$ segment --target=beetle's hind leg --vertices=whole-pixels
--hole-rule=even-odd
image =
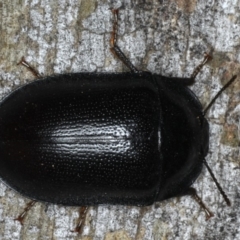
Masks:
[[[39,72],[26,61],[24,57],[23,56],[17,65],[22,65],[28,69],[28,70],[32,72],[33,75],[39,78],[43,77],[42,76]]]
[[[130,61],[121,50],[117,44],[117,40],[118,24],[119,9],[111,9],[114,18],[113,23],[113,29],[110,40],[110,49],[113,54],[114,55],[118,57],[131,71],[132,72],[139,72],[139,71]]]

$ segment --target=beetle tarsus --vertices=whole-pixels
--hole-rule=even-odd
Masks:
[[[207,207],[202,200],[197,194],[197,193],[196,189],[195,189],[191,187],[190,187],[185,194],[188,195],[190,195],[200,206],[204,211],[206,215],[206,220],[208,220],[215,215],[207,208]]]
[[[17,64],[18,65],[22,65],[28,69],[28,70],[32,72],[33,75],[39,78],[43,77],[42,76],[40,73],[27,62],[23,56],[21,59]]]
[[[113,54],[114,55],[122,61],[131,71],[132,72],[138,73],[139,71],[131,62],[125,55],[118,46],[117,44],[117,40],[118,24],[118,19],[119,9],[111,9],[112,12],[114,17],[113,25],[113,29],[110,40],[110,49]]]
[[[24,220],[28,211],[29,211],[36,202],[37,201],[33,200],[29,202],[24,209],[24,210],[18,217],[13,220],[18,221],[19,221],[22,226],[24,221]]]
[[[80,235],[81,235],[83,231],[84,225],[86,218],[86,217],[88,210],[89,207],[85,206],[81,206],[83,207],[80,207],[79,212],[79,216],[78,223],[74,230],[72,230],[72,232],[76,232]]]

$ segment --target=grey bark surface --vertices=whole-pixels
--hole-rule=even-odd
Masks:
[[[23,56],[44,75],[71,72],[121,72],[127,70],[120,61],[113,57],[109,49],[109,42],[112,24],[112,17],[110,7],[121,7],[119,26],[119,46],[137,68],[168,76],[189,77],[193,70],[202,59],[204,53],[213,50],[213,59],[198,76],[192,88],[205,107],[221,87],[234,74],[238,75],[237,82],[224,92],[207,114],[210,125],[210,148],[207,160],[232,203],[232,207],[227,207],[205,168],[197,180],[193,185],[215,216],[206,222],[203,212],[191,197],[175,198],[146,207],[140,207],[103,205],[91,207],[87,217],[83,234],[79,236],[71,232],[76,223],[78,216],[77,208],[38,203],[30,211],[23,226],[13,220],[23,209],[29,200],[0,183],[0,240],[32,239],[83,239],[106,240],[127,239],[176,239],[212,239],[225,240],[240,239],[240,155],[239,151],[240,135],[240,0],[202,1],[179,0],[173,1],[128,0],[122,1],[98,0],[62,0],[56,1],[36,0],[0,1],[0,26],[1,30],[0,45],[0,98],[4,97],[12,90],[27,82],[34,81],[32,74],[22,67],[16,65]]]

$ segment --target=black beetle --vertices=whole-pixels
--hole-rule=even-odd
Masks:
[[[123,54],[116,44],[117,36],[117,10],[113,10],[114,14],[114,28],[111,40],[111,50],[131,69],[130,73],[111,74],[103,73],[79,73],[56,75],[37,80],[17,89],[4,98],[0,104],[0,177],[3,182],[20,193],[34,200],[72,206],[96,205],[101,203],[135,205],[149,205],[156,201],[161,201],[175,196],[192,194],[204,208],[209,218],[211,214],[194,192],[191,186],[200,173],[208,151],[209,132],[208,123],[199,100],[187,86],[193,83],[197,74],[209,58],[208,54],[189,79],[183,78],[171,78],[145,72],[138,71]],[[22,61],[35,75],[40,76],[26,62]],[[236,76],[229,81],[232,82]]]

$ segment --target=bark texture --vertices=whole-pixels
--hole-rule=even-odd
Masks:
[[[78,209],[37,203],[27,217],[23,226],[13,220],[18,215],[29,200],[0,183],[0,240],[39,239],[49,240],[74,239],[115,240],[144,239],[151,240],[190,239],[201,240],[214,239],[225,240],[240,239],[240,159],[239,155],[240,131],[240,10],[240,0],[205,1],[175,0],[168,1],[162,0],[127,0],[121,1],[101,0],[60,0],[56,1],[38,0],[20,0],[18,1],[0,1],[0,26],[1,30],[0,47],[0,98],[4,97],[13,89],[29,81],[34,81],[34,77],[24,68],[16,65],[23,55],[44,75],[58,73],[83,71],[92,72],[119,72],[127,70],[122,63],[113,57],[109,49],[109,42],[112,23],[111,7],[121,7],[119,27],[119,45],[135,66],[141,69],[168,76],[188,77],[203,57],[203,53],[212,50],[214,58],[197,77],[195,84],[192,88],[205,107],[221,87],[234,74],[238,75],[237,82],[224,92],[207,114],[210,124],[210,148],[207,160],[222,186],[232,202],[232,206],[227,208],[205,168],[193,186],[216,216],[208,221],[196,202],[189,197],[176,198],[146,207],[111,206],[107,205],[91,207],[86,222],[82,238],[70,231],[75,226],[78,215]]]

